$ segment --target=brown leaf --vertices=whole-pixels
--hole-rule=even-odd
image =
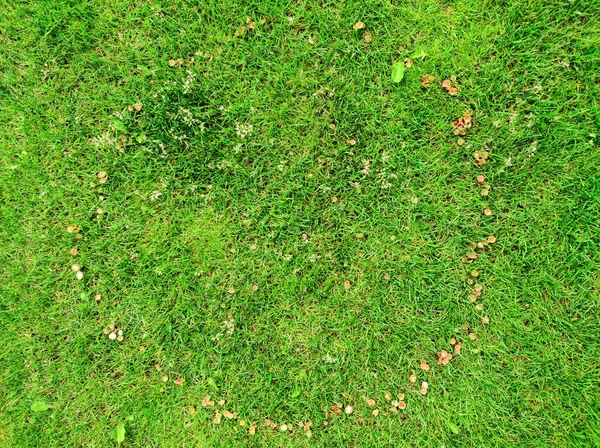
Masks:
[[[361,21],[359,21],[354,24],[353,29],[357,31],[365,28],[365,24]]]
[[[374,399],[367,399],[366,401],[369,406],[375,406],[376,403]]]
[[[372,33],[368,32],[365,32],[364,39],[366,43],[368,43],[372,42],[374,38]]]
[[[406,403],[404,401],[400,401],[398,405],[399,409],[404,410],[406,407]]]
[[[490,320],[491,319],[487,316],[484,316],[482,319],[482,323],[485,324],[489,324]]]
[[[452,82],[456,82],[457,81],[457,77],[453,75],[450,77],[450,79]]]
[[[453,87],[450,87],[448,91],[450,95],[454,96],[457,95],[458,91],[456,87],[452,86]]]
[[[218,424],[217,425],[221,423],[221,418],[222,416],[220,412],[218,411],[216,411],[215,414],[214,424]]]
[[[408,68],[412,68],[413,64],[412,60],[410,59],[406,59],[405,62],[405,66]]]
[[[229,288],[227,292],[230,294],[234,294],[235,292],[235,288],[231,287],[232,288]]]
[[[201,403],[203,407],[214,406],[214,401],[212,401],[210,395],[205,395]]]
[[[478,175],[477,178],[477,182],[481,184],[483,184],[484,183],[486,178],[485,177],[484,175]]]
[[[429,371],[430,368],[428,364],[424,362],[423,361],[420,365],[420,368],[425,371]]]
[[[475,340],[476,338],[476,337],[475,333],[469,333],[468,336],[471,340]]]
[[[227,410],[225,410],[222,415],[228,419],[233,419],[237,418],[238,413],[233,413]]]
[[[177,385],[180,386],[183,384],[184,380],[182,377],[180,377],[178,378],[173,382]]]
[[[252,424],[249,428],[249,434],[251,435],[255,435],[256,433],[256,424]]]
[[[461,138],[460,138],[457,141],[458,145],[462,146],[463,144],[464,146],[465,140]]]
[[[484,211],[484,215],[488,216],[492,214],[492,210],[490,209],[485,209]]]
[[[70,250],[70,254],[74,256],[77,255],[78,251],[78,249],[77,248],[73,248]]]
[[[344,285],[345,289],[349,289],[351,286],[350,280],[349,282],[348,280],[344,282]]]
[[[491,244],[495,243],[496,241],[496,240],[495,236],[491,236],[487,238],[487,242]]]
[[[442,82],[442,86],[445,90],[449,90],[451,87],[451,81],[448,79],[447,79]]]

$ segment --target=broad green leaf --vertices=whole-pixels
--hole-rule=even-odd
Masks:
[[[297,388],[292,392],[291,396],[292,398],[296,398],[300,395],[301,391],[301,390]]]
[[[136,136],[136,141],[141,144],[147,140],[147,136],[144,134],[140,134]]]
[[[116,433],[116,440],[118,444],[120,444],[124,442],[125,438],[125,425],[126,424],[122,423],[118,425]]]
[[[424,59],[427,55],[425,51],[422,49],[418,49],[420,50],[416,50],[411,57],[411,59]]]
[[[121,132],[126,133],[127,131],[127,129],[122,121],[118,120],[113,120],[113,125],[116,130]]]
[[[459,434],[459,429],[457,425],[452,422],[448,420],[446,420],[446,423],[449,429],[455,434]]]
[[[393,82],[398,83],[403,79],[405,70],[405,64],[401,61],[399,61],[394,63],[392,70],[392,78]]]
[[[46,411],[48,410],[50,406],[47,403],[43,402],[39,401],[41,402],[33,402],[30,407],[32,411],[37,412],[41,412]]]
[[[218,387],[215,380],[213,378],[209,377],[207,380],[208,384],[215,389],[218,389]]]

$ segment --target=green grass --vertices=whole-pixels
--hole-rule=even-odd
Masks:
[[[598,1],[409,2],[157,1],[7,1],[0,10],[0,447],[116,446],[116,427],[125,422],[125,446],[448,446],[600,446],[600,351],[598,302],[600,255],[600,26]],[[473,111],[473,125],[459,146],[451,124],[467,110]],[[412,56],[414,64],[399,85],[390,81],[392,63]],[[460,353],[445,367],[437,363],[437,351],[450,350],[451,337],[465,342]],[[497,238],[470,264],[463,261],[472,244],[492,235]],[[391,414],[383,393],[405,393],[406,410]],[[468,299],[473,268],[483,289],[480,311]],[[440,85],[453,74],[458,78],[459,95],[449,96]],[[123,341],[111,341],[103,331],[111,322],[125,333]],[[237,419],[213,423],[216,410],[240,413]],[[473,151],[489,150],[488,164],[476,166]],[[354,406],[352,415],[331,413],[332,404]],[[490,196],[481,196],[476,176],[485,174]],[[38,400],[54,406],[43,413],[29,409]],[[468,323],[478,338],[471,342],[461,325]],[[268,418],[289,431],[272,430],[263,423]],[[375,417],[365,399],[374,398],[380,414]],[[310,439],[297,423],[313,422]],[[421,86],[421,76],[434,75],[431,88]],[[77,281],[71,264],[80,264],[84,278]],[[259,422],[255,436],[241,422]],[[429,383],[428,395],[418,393],[422,380]],[[249,17],[256,27],[239,32]],[[200,405],[208,393],[216,406]],[[96,175],[101,170],[109,176],[103,185]],[[182,58],[183,65],[171,67],[168,60]],[[352,30],[359,19],[366,29]]]

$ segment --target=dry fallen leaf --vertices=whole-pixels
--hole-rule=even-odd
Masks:
[[[354,24],[353,29],[359,31],[357,30],[363,29],[365,28],[365,24],[361,21],[359,21]]]
[[[234,294],[235,293],[235,289],[232,287],[230,288],[229,288],[227,292],[230,294]]]
[[[443,89],[448,90],[451,88],[451,81],[448,79],[447,79],[443,81],[442,84]]]
[[[406,59],[405,62],[406,67],[408,68],[412,68],[413,64],[412,60],[410,59]]]
[[[422,395],[426,395],[427,393],[427,389],[421,389],[420,392]]]
[[[399,393],[398,395],[398,399],[401,401],[403,401],[405,397],[405,394],[403,393]]]
[[[457,95],[458,91],[459,90],[455,87],[453,86],[451,87],[450,87],[448,91],[450,95],[454,96]]]
[[[488,208],[489,209],[485,209],[484,212],[485,215],[488,216],[492,214],[492,210]]]
[[[258,289],[258,285],[254,284],[252,287],[253,292],[254,291],[257,291]]]
[[[354,139],[350,139],[346,142],[348,142],[348,144],[352,145],[352,146],[356,144],[356,140]]]
[[[347,405],[345,409],[345,413],[349,415],[353,413],[353,407],[351,405]]]
[[[462,146],[463,144],[464,146],[465,140],[461,138],[460,138],[457,141],[458,145]]]
[[[473,270],[471,273],[471,276],[476,277],[478,277],[479,274],[477,270]]]
[[[413,383],[415,383],[417,379],[415,374],[411,374],[409,378],[409,381]]]
[[[491,236],[487,238],[487,242],[491,244],[495,243],[496,241],[496,240],[495,236]]]
[[[364,39],[366,43],[369,43],[373,41],[373,34],[367,31],[366,33],[365,31]]]
[[[70,250],[70,254],[74,256],[77,255],[78,251],[78,249],[77,248],[73,248]]]
[[[433,76],[429,75],[425,75],[420,78],[420,80],[421,84],[425,87],[429,88],[431,85],[431,81],[432,83],[435,79]]]
[[[216,410],[215,415],[214,423],[218,425],[219,424],[221,423],[221,418],[222,416],[220,412]]]
[[[162,377],[162,380],[163,382],[167,382],[169,379],[168,375],[166,375]]]
[[[76,278],[79,280],[82,280],[84,275],[82,271],[78,271],[76,274]]]
[[[404,410],[406,407],[406,403],[404,401],[400,401],[398,405],[399,409]]]
[[[456,82],[457,78],[455,75],[452,75],[450,78],[450,79],[452,82]]]
[[[201,403],[203,407],[214,406],[214,401],[212,401],[210,395],[205,395]]]
[[[379,412],[379,410],[378,409],[374,409],[372,412],[373,416],[376,416],[374,417],[378,416]]]
[[[97,174],[97,176],[99,179],[106,178],[107,176],[106,172],[102,171],[99,171]]]
[[[471,340],[475,340],[476,338],[476,337],[475,333],[469,333],[468,335]]]
[[[489,191],[488,189],[485,189],[481,190],[481,195],[483,196],[487,196],[489,195]]]
[[[178,378],[173,382],[177,385],[180,386],[183,384],[184,380],[182,377],[180,377]]]
[[[349,282],[348,280],[344,282],[344,285],[345,289],[349,289],[351,286],[350,280]]]
[[[478,175],[477,178],[477,182],[481,184],[484,183],[485,179],[486,179],[484,175]]]
[[[481,311],[483,310],[483,304],[480,303],[476,305],[475,308],[476,310]]]
[[[484,316],[482,319],[482,323],[485,324],[489,324],[490,320],[491,319],[487,316]]]
[[[255,435],[256,431],[256,424],[252,424],[249,428],[249,434],[251,435]]]
[[[67,232],[69,233],[73,233],[79,230],[79,226],[77,225],[72,225],[67,227]]]
[[[390,278],[390,275],[387,273],[384,274],[384,279],[387,280],[391,279]]]
[[[174,59],[170,59],[169,62],[169,66],[174,67],[176,65],[176,61]]]
[[[428,364],[424,362],[423,361],[420,365],[420,368],[425,371],[429,371],[430,368]]]
[[[375,406],[376,403],[374,399],[367,399],[366,401],[369,406]]]
[[[471,327],[467,324],[462,324],[462,326],[461,326],[463,330],[468,331],[470,328]]]
[[[389,410],[390,413],[394,414],[398,412],[396,407],[391,407]]]
[[[228,419],[233,419],[237,418],[238,413],[233,413],[227,410],[225,410],[222,415]]]

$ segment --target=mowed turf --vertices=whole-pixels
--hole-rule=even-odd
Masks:
[[[118,426],[126,428],[123,446],[156,447],[203,446],[336,446],[359,447],[416,446],[600,446],[599,340],[600,190],[600,4],[596,1],[413,2],[239,1],[10,1],[0,8],[0,447],[116,446]],[[412,60],[400,83],[391,82],[392,64]],[[453,123],[470,112],[472,126],[455,136]],[[451,96],[441,85],[453,75],[458,93]],[[445,366],[437,360],[441,350],[454,355]],[[34,401],[52,406],[34,413]]]

